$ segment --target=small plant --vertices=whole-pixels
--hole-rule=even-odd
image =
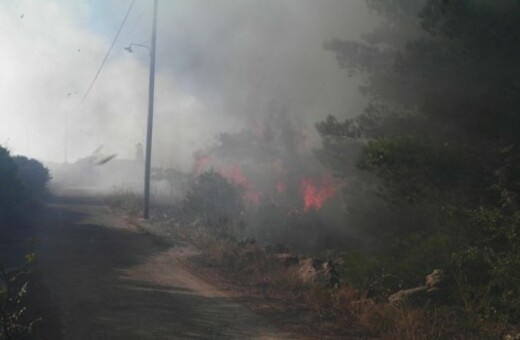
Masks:
[[[26,257],[26,268],[20,270],[8,272],[0,263],[0,339],[15,339],[30,333],[35,324],[40,319],[27,320],[26,310],[24,299],[27,293],[29,283],[26,276],[30,273],[29,265],[33,262],[35,257],[34,253],[29,253]]]

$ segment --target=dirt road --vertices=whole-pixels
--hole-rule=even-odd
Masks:
[[[58,198],[50,205],[40,228],[37,266],[42,278],[38,289],[46,289],[48,309],[44,321],[48,333],[50,328],[60,328],[54,336],[60,335],[64,339],[273,339],[295,338],[296,336],[279,331],[271,323],[242,306],[227,294],[207,284],[183,269],[177,259],[178,251],[175,246],[143,233],[127,223],[119,216],[114,215],[98,201],[86,198]]]

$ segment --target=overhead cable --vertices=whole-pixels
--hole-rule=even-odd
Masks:
[[[134,5],[136,1],[137,0],[133,0],[129,7],[123,20],[113,40],[111,45],[106,54],[101,64],[91,82],[88,88],[82,98],[79,104],[80,105],[83,103],[88,96],[92,89],[108,58],[125,24]]]

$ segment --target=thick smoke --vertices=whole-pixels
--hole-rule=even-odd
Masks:
[[[214,143],[214,136],[219,133],[236,131],[261,125],[275,116],[282,114],[308,128],[311,143],[318,141],[312,125],[329,114],[356,114],[363,105],[357,91],[360,79],[350,79],[338,69],[334,55],[322,49],[322,41],[333,38],[355,38],[370,28],[374,22],[361,1],[266,0],[232,1],[183,0],[179,1],[160,1],[156,97],[156,112],[153,161],[155,165],[188,170],[193,167],[193,153]],[[69,162],[88,156],[102,144],[107,154],[117,153],[119,159],[134,159],[135,144],[144,142],[147,102],[148,51],[136,47],[133,54],[126,53],[123,48],[132,42],[148,44],[150,31],[151,1],[138,1],[109,59],[88,98],[80,105],[81,98],[108,48],[130,2],[121,0],[72,2],[63,0],[13,0],[0,3],[0,37],[3,45],[0,55],[2,106],[2,124],[0,128],[0,142],[18,153],[45,160],[61,162],[67,156]]]

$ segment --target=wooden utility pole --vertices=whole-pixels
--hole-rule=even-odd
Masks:
[[[144,220],[149,218],[150,192],[150,181],[151,163],[152,141],[153,122],[154,102],[155,71],[156,48],[157,22],[158,0],[154,0],[153,17],[152,35],[150,55],[149,87],[148,115],[146,141],[145,162],[144,195],[144,207],[143,216]]]

